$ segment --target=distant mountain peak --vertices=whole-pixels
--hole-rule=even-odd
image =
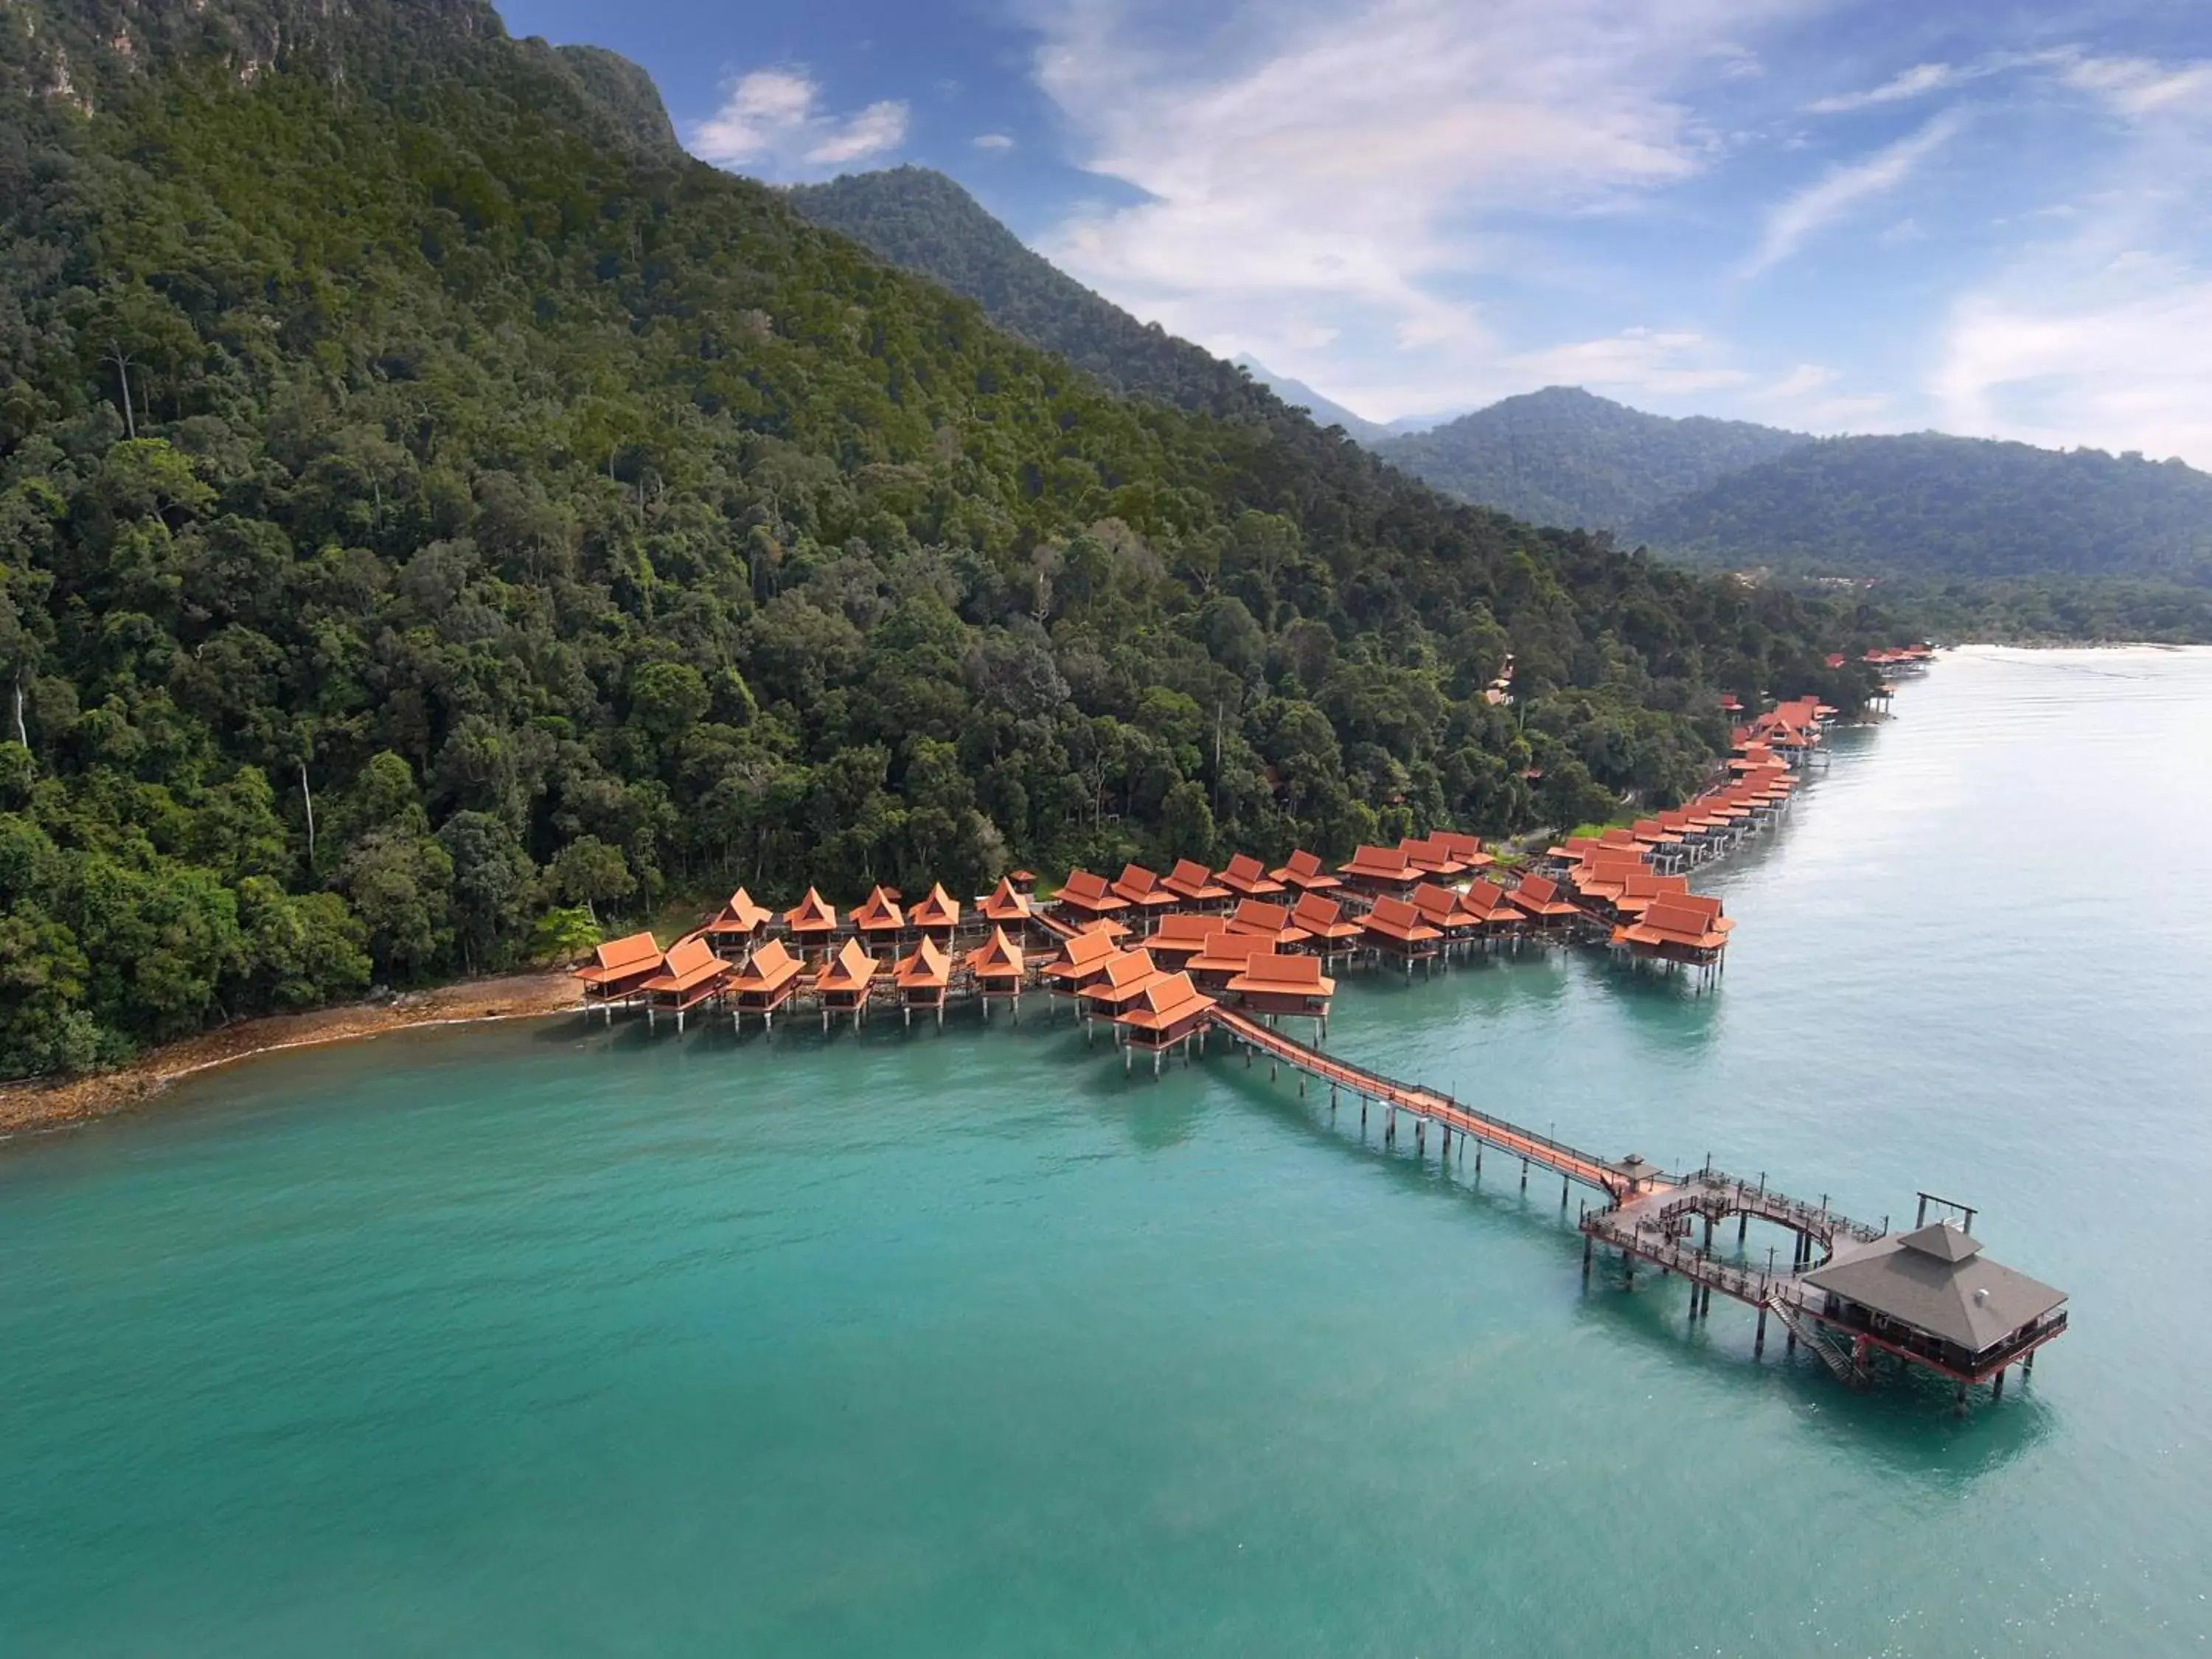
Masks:
[[[1257,380],[1270,388],[1289,405],[1306,409],[1320,426],[1340,426],[1349,434],[1364,442],[1372,443],[1390,435],[1389,427],[1366,419],[1297,380],[1274,373],[1247,353],[1231,361]]]

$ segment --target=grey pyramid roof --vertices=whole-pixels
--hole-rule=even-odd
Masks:
[[[1983,1246],[1961,1229],[1948,1222],[1939,1222],[1923,1226],[1911,1233],[1902,1236],[1899,1242],[1903,1246],[1948,1262],[1956,1262],[1969,1259],[1979,1252]]]
[[[1892,1235],[1803,1276],[1805,1282],[1976,1353],[1991,1348],[2065,1302],[2065,1293],[1980,1255],[1979,1246],[1955,1228],[1928,1227],[1910,1235]],[[1970,1248],[1957,1255],[1959,1243],[1916,1240],[1941,1230]]]

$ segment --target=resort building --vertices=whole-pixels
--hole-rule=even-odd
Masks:
[[[1210,936],[1202,950],[1187,961],[1185,971],[1199,988],[1211,993],[1224,992],[1231,981],[1243,972],[1254,953],[1273,950],[1273,942],[1266,936],[1223,927]]]
[[[1385,962],[1402,964],[1409,975],[1415,963],[1429,963],[1437,956],[1442,931],[1426,922],[1411,902],[1402,898],[1385,897],[1378,899],[1362,921],[1363,939]]]
[[[965,963],[982,1004],[984,1018],[988,1020],[991,1004],[995,1000],[1008,1003],[1018,1020],[1018,1005],[1027,973],[1024,951],[1018,944],[1009,939],[1004,928],[994,926],[990,940],[969,953]]]
[[[1562,896],[1557,884],[1547,877],[1527,875],[1507,896],[1509,902],[1526,917],[1529,925],[1540,931],[1571,927],[1582,914],[1577,907]]]
[[[1284,884],[1270,876],[1256,858],[1241,854],[1233,857],[1218,874],[1218,882],[1239,898],[1265,898],[1280,896],[1285,890]]]
[[[924,936],[913,952],[898,962],[893,975],[906,1024],[910,1027],[915,1010],[933,1011],[941,1028],[951,980],[952,964],[945,950],[933,939]]]
[[[1178,1044],[1187,1044],[1200,1035],[1216,1006],[1215,999],[1200,992],[1187,974],[1158,975],[1116,1016],[1115,1022],[1124,1034],[1125,1070],[1133,1052],[1151,1051],[1157,1075],[1164,1054]]]
[[[1103,932],[1083,931],[1064,940],[1060,957],[1043,969],[1042,976],[1048,988],[1055,994],[1078,995],[1087,984],[1104,973],[1119,950],[1114,939]]]
[[[962,918],[962,905],[947,893],[941,884],[934,884],[927,896],[907,911],[907,924],[945,949],[950,949]]]
[[[1321,860],[1311,853],[1301,849],[1293,852],[1285,866],[1271,872],[1273,879],[1289,889],[1303,892],[1316,893],[1332,890],[1342,884],[1338,878],[1328,873]]]
[[[852,927],[870,954],[883,963],[896,960],[906,918],[893,890],[879,885],[873,888],[866,902],[852,914]]]
[[[1127,901],[1116,893],[1105,879],[1088,871],[1072,871],[1056,895],[1055,902],[1066,921],[1077,925],[1115,915],[1127,908]]]
[[[2053,1287],[1983,1256],[1980,1243],[1949,1222],[1936,1222],[1855,1249],[1839,1249],[1835,1260],[1803,1275],[1805,1285],[1819,1295],[1803,1303],[1802,1312],[1850,1341],[1858,1370],[1864,1373],[1869,1349],[1881,1350],[1944,1374],[1961,1387],[1995,1379],[2000,1389],[2004,1370],[2014,1362],[2031,1363],[2035,1349],[2064,1330],[2066,1295]]]
[[[1286,948],[1304,942],[1305,934],[1291,923],[1291,910],[1282,904],[1249,898],[1238,905],[1229,918],[1229,925],[1234,931],[1257,938],[1273,947]]]
[[[827,1031],[832,1014],[851,1012],[855,1030],[864,1018],[872,988],[883,967],[857,938],[848,938],[835,957],[820,969],[815,978],[814,989],[821,1005],[823,1030]]]
[[[1290,925],[1305,936],[1305,948],[1325,961],[1346,955],[1354,948],[1362,933],[1358,922],[1346,917],[1341,902],[1310,892],[1302,896],[1291,912]]]
[[[750,1013],[761,1014],[766,1029],[772,1032],[774,1014],[781,1010],[802,987],[805,963],[789,950],[782,940],[772,939],[755,949],[748,963],[725,983],[725,997],[732,1007],[733,1029],[741,1030],[743,1016]]]
[[[702,933],[711,947],[726,960],[742,962],[760,941],[774,918],[772,913],[757,903],[742,885],[735,891],[719,913],[707,923]]]
[[[1413,866],[1402,848],[1360,845],[1351,860],[1339,867],[1339,873],[1347,884],[1365,893],[1403,897],[1421,878],[1421,872]]]
[[[592,961],[574,973],[580,986],[585,1007],[602,1006],[610,1023],[614,1006],[625,1006],[636,1000],[643,983],[660,971],[663,952],[648,930],[600,945],[594,951]]]
[[[838,930],[837,912],[824,902],[815,887],[810,886],[801,903],[783,915],[786,932],[804,957],[825,955]]]
[[[1174,892],[1166,888],[1155,872],[1141,866],[1128,864],[1112,886],[1113,892],[1127,902],[1141,931],[1150,927],[1153,918],[1161,914],[1179,908],[1181,901]]]
[[[1103,1014],[1111,1019],[1162,975],[1148,951],[1142,948],[1119,952],[1106,963],[1104,971],[1090,980],[1080,990],[1079,1000],[1088,1024]]]
[[[1323,973],[1321,960],[1311,955],[1287,955],[1264,951],[1255,952],[1248,960],[1244,971],[1228,981],[1227,991],[1246,1012],[1273,1021],[1285,1016],[1313,1019],[1316,1042],[1326,1037],[1329,1003],[1336,982]]]
[[[683,1030],[686,1014],[692,1009],[717,997],[732,968],[716,953],[702,934],[693,934],[680,940],[666,953],[655,974],[642,982],[640,990],[651,1026],[658,1012],[673,1012],[679,1034]]]
[[[1188,912],[1165,915],[1145,943],[1164,972],[1179,970],[1203,950],[1208,937],[1224,927],[1224,920],[1218,915]]]
[[[1233,896],[1230,890],[1214,880],[1207,867],[1192,860],[1181,860],[1163,881],[1163,885],[1177,897],[1184,909],[1202,912],[1217,911],[1229,903]]]

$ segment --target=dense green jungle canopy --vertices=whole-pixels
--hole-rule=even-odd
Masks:
[[[25,1],[0,21],[0,1072],[89,1068],[210,1022],[574,949],[598,923],[738,880],[786,902],[811,881],[842,901],[878,880],[978,890],[1005,865],[1288,849],[1450,823],[1493,833],[1601,814],[1626,792],[1663,802],[1693,787],[1726,739],[1715,697],[1816,690],[1848,704],[1863,681],[1820,666],[1826,651],[1887,641],[1882,618],[1660,568],[1606,544],[1450,504],[1253,391],[1236,407],[1129,397],[989,325],[978,307],[800,220],[776,192],[682,159],[648,86],[619,60],[513,40],[471,0]],[[1517,701],[1493,708],[1480,693],[1511,654]]]

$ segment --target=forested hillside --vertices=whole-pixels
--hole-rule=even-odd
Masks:
[[[742,880],[787,902],[810,880],[843,900],[879,879],[976,890],[1006,864],[1322,846],[1446,822],[1494,831],[1588,816],[1629,789],[1663,800],[1692,786],[1724,739],[1716,693],[1856,692],[1821,655],[1883,638],[1885,624],[1687,574],[1441,501],[1164,336],[1182,396],[1133,398],[989,325],[980,308],[799,219],[780,194],[680,158],[643,78],[620,63],[513,40],[471,0],[210,0],[191,8],[105,0],[24,0],[0,14],[0,1071],[91,1067],[226,1015],[292,1006],[568,948],[660,896]],[[1492,708],[1480,692],[1511,652],[1521,702]]]
[[[1987,578],[2112,576],[2212,585],[2212,477],[2177,462],[1925,434],[1821,440],[1646,514],[1632,528],[1637,538],[1709,562],[1734,565],[1766,563],[1842,574]]]
[[[1451,495],[1535,522],[1623,532],[1651,511],[1729,475],[1771,459],[1809,441],[1801,434],[1751,423],[1698,417],[1675,419],[1641,412],[1577,388],[1558,386],[1507,398],[1428,432],[1386,440],[1374,446],[1380,455]]]

